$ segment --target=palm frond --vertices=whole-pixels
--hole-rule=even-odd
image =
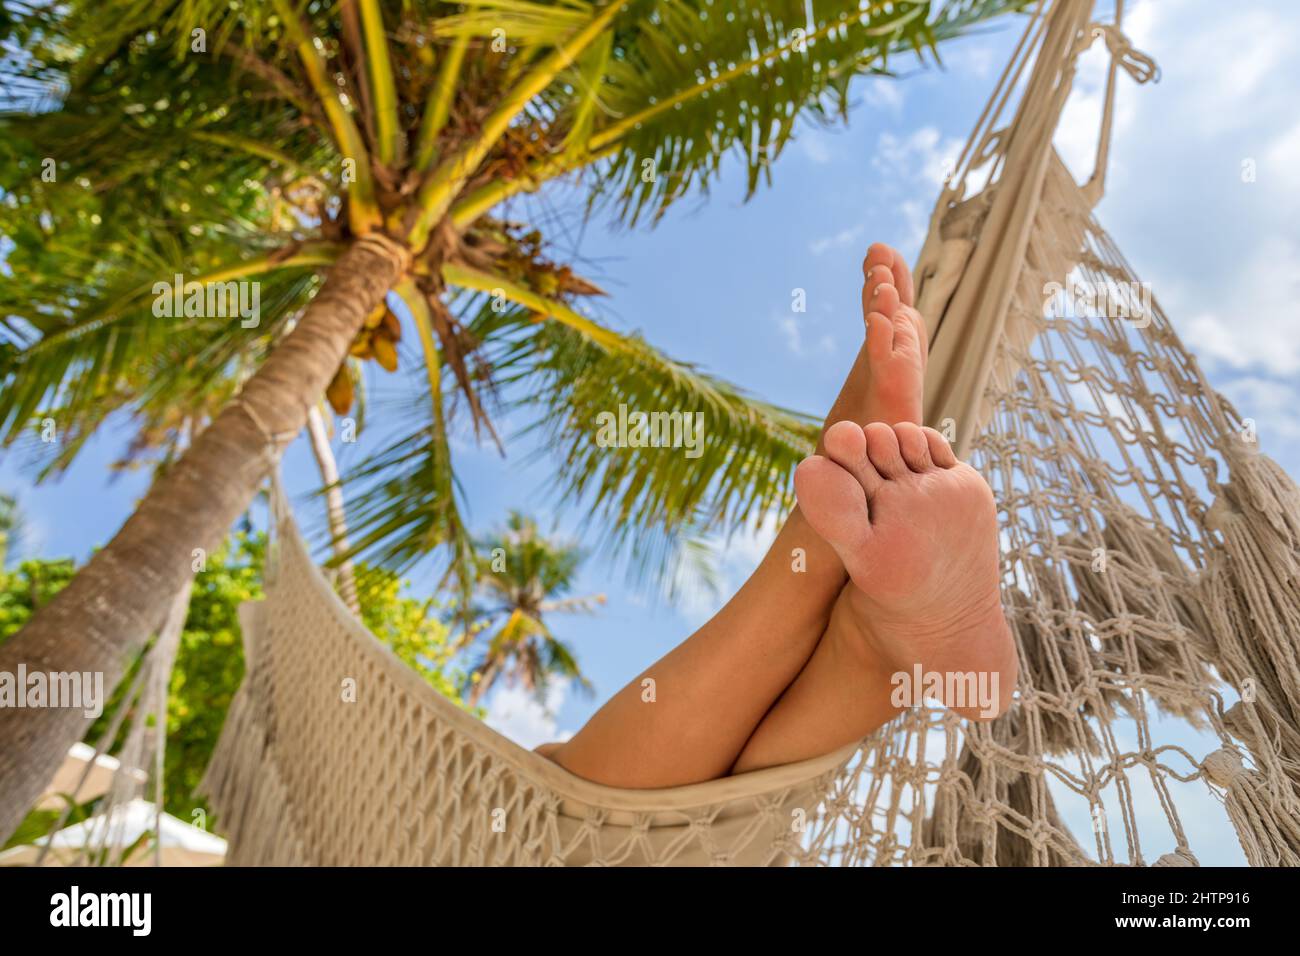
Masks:
[[[463,35],[456,38],[439,63],[436,82],[426,101],[418,136],[413,166],[415,170],[422,173],[428,170],[436,158],[438,139],[448,120],[465,56],[469,46],[469,35]]]
[[[438,422],[424,421],[419,427],[386,445],[345,474],[341,482],[347,494],[347,520],[352,549],[335,560],[350,558],[402,575],[423,558],[441,562],[440,584],[452,584],[461,608],[469,608],[476,572],[474,541],[461,516],[459,483],[455,477],[447,435]]]
[[[612,119],[592,135],[587,148],[594,152],[617,143],[621,151],[597,172],[624,222],[634,225],[647,210],[658,216],[690,190],[706,190],[731,150],[745,163],[746,195],[751,196],[792,137],[799,114],[847,114],[849,82],[857,75],[886,72],[895,53],[920,52],[932,45],[930,0],[831,0],[809,5],[802,0],[732,0],[723,8],[694,0],[661,0],[649,18],[655,29],[643,31],[629,55],[613,60],[601,93]],[[959,21],[944,16],[943,29],[951,32]],[[978,4],[983,9],[1017,3]]]
[[[304,250],[286,250],[234,263],[215,264],[197,275],[189,262],[165,262],[138,249],[129,271],[125,262],[110,274],[115,286],[83,285],[85,273],[76,272],[78,257],[70,256],[62,277],[46,265],[40,287],[0,284],[0,309],[18,322],[0,344],[0,439],[12,442],[38,414],[52,415],[69,438],[102,421],[104,411],[129,402],[139,407],[178,401],[182,392],[197,394],[222,375],[234,358],[265,347],[281,324],[305,304],[314,286],[316,269],[333,257],[330,248],[314,246]],[[156,286],[172,286],[177,274],[187,283],[258,282],[259,310],[256,324],[245,324],[238,315],[155,316]],[[63,464],[74,445],[61,450]]]
[[[566,613],[591,614],[595,612],[607,602],[604,594],[596,594],[544,601],[539,605],[542,611],[548,613]]]
[[[408,240],[415,249],[423,247],[434,225],[441,219],[472,174],[531,101],[544,90],[607,29],[629,0],[608,0],[602,8],[597,8],[572,34],[568,35],[526,72],[484,119],[478,134],[441,162],[424,180],[417,195],[416,212],[407,234]]]
[[[603,327],[577,312],[566,303],[544,295],[504,275],[486,272],[458,263],[446,263],[442,270],[442,276],[449,285],[486,294],[524,306],[541,316],[550,318],[577,331],[584,339],[595,343],[602,348],[621,350],[635,350],[640,348],[639,344]]]
[[[370,84],[374,99],[373,106],[378,144],[378,157],[381,162],[393,167],[398,163],[401,150],[401,129],[399,123],[396,84],[379,0],[359,0],[360,15],[364,30],[364,40]]]
[[[629,552],[636,570],[652,569],[668,577],[686,542],[711,534],[728,534],[759,523],[770,511],[783,512],[792,505],[790,478],[795,465],[813,450],[821,423],[809,417],[757,400],[736,387],[683,362],[674,361],[634,336],[623,337],[637,347],[617,350],[604,347],[567,325],[532,323],[522,309],[500,315],[485,307],[469,329],[500,344],[490,357],[503,395],[512,395],[519,411],[534,415],[528,427],[547,457],[557,461],[556,486],[561,503],[581,508],[587,520],[600,522],[606,546]],[[632,444],[633,412],[650,416],[645,425],[667,429],[660,444]],[[614,428],[612,444],[602,439],[602,427]]]
[[[577,93],[548,103],[543,111],[561,128],[590,128],[589,137],[571,136],[563,152],[539,158],[509,181],[484,184],[459,200],[454,218],[462,227],[507,197],[584,166],[592,169],[593,201],[612,201],[620,218],[631,226],[647,213],[660,217],[673,202],[694,190],[707,191],[728,152],[735,151],[745,164],[747,196],[751,196],[791,138],[801,113],[823,119],[847,115],[850,83],[855,76],[890,73],[891,58],[905,52],[919,56],[983,21],[1027,6],[1033,0],[818,0],[734,0],[721,7],[704,0],[658,0],[638,7],[636,18],[612,39],[613,48],[598,78],[581,70],[570,71],[568,83]],[[597,90],[599,110],[594,112],[590,90]]]
[[[433,24],[431,32],[434,36],[448,38],[492,38],[498,30],[516,44],[556,46],[591,21],[594,5],[580,0],[562,0],[556,3],[531,2],[527,0],[465,0],[464,12],[440,18]]]
[[[330,76],[328,66],[315,37],[309,31],[309,26],[301,20],[291,0],[271,0],[274,8],[285,24],[286,31],[298,53],[304,70],[328,118],[339,151],[345,160],[352,162],[349,196],[349,218],[355,234],[362,235],[382,224],[382,218],[376,199],[369,153],[359,129]]]

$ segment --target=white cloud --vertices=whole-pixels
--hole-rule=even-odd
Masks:
[[[1211,306],[1195,314],[1186,326],[1186,337],[1198,354],[1206,360],[1235,369],[1261,368],[1276,374],[1294,374],[1300,371],[1300,311],[1296,305],[1300,298],[1300,248],[1294,240],[1273,234],[1260,241],[1239,271],[1222,290],[1222,295],[1209,300]]]
[[[860,225],[843,229],[832,235],[816,239],[809,244],[809,250],[814,255],[820,255],[833,248],[838,248],[851,245],[860,240],[865,231],[865,225]]]
[[[543,743],[565,741],[573,736],[573,731],[562,731],[558,729],[555,715],[564,701],[568,688],[567,682],[554,681],[548,689],[542,702],[535,695],[521,686],[504,685],[493,691],[488,704],[484,723],[526,749],[532,749]]]
[[[1153,287],[1187,346],[1203,361],[1215,384],[1245,373],[1263,379],[1300,373],[1300,245],[1293,225],[1300,212],[1300,127],[1294,108],[1294,91],[1300,80],[1300,65],[1285,56],[1285,38],[1300,32],[1300,4],[1260,0],[1225,18],[1215,0],[1138,0],[1125,19],[1124,30],[1135,48],[1151,55],[1161,68],[1161,82],[1138,86],[1121,73],[1107,193],[1097,215]],[[1098,43],[1080,66],[1075,95],[1064,115],[1055,143],[1077,177],[1090,173],[1106,59]],[[1242,178],[1242,163],[1255,160],[1255,181]]]
[[[918,181],[934,186],[940,186],[954,168],[963,144],[958,138],[944,138],[936,127],[927,125],[917,129],[904,139],[884,131],[879,138],[873,164],[884,173],[905,181]]]
[[[1267,451],[1270,446],[1270,438],[1279,438],[1285,441],[1300,440],[1300,390],[1295,383],[1274,380],[1261,377],[1247,376],[1220,384],[1220,389],[1244,418],[1253,420],[1262,446]]]
[[[950,72],[966,71],[974,78],[983,79],[991,77],[996,64],[1000,69],[1001,65],[995,63],[993,49],[987,44],[973,38],[960,44],[953,50],[946,53],[945,58]]]
[[[901,114],[904,101],[904,89],[902,84],[896,80],[884,77],[868,81],[864,88],[864,99],[868,105],[895,115]]]
[[[801,150],[808,159],[815,164],[822,165],[831,162],[833,155],[823,136],[814,129],[805,132],[796,140]]]
[[[1240,111],[1240,102],[1268,95],[1268,88],[1276,78],[1276,69],[1291,44],[1290,32],[1280,28],[1273,15],[1260,10],[1242,9],[1231,17],[1220,17],[1215,30],[1199,30],[1190,43],[1169,48],[1165,54],[1175,63],[1188,66],[1185,76],[1198,78],[1197,92],[1202,98],[1198,112],[1202,115],[1202,130],[1230,130],[1249,118]],[[1215,70],[1205,70],[1206,63],[1215,63]],[[1237,55],[1224,55],[1225,51],[1239,51]]]
[[[1159,68],[1165,89],[1177,89],[1177,96],[1164,96],[1154,108],[1152,87],[1137,87],[1123,72],[1119,73],[1113,127],[1117,142],[1127,133],[1132,136],[1164,138],[1163,130],[1175,130],[1185,149],[1189,140],[1214,138],[1249,127],[1260,119],[1291,115],[1291,86],[1279,73],[1295,26],[1279,21],[1279,11],[1258,8],[1238,11],[1226,19],[1212,0],[1147,0],[1134,6],[1122,27],[1134,49],[1152,56]],[[1067,166],[1080,179],[1092,174],[1110,55],[1100,38],[1079,61],[1072,91],[1053,141]],[[1123,168],[1123,148],[1113,148],[1110,160],[1110,182]],[[1298,142],[1288,152],[1293,157],[1300,148]],[[1235,56],[1224,51],[1248,51]],[[1281,167],[1294,172],[1295,164]]]
[[[1275,178],[1280,184],[1284,193],[1296,198],[1300,198],[1300,123],[1297,123],[1275,140],[1266,150],[1262,167],[1256,170],[1257,181],[1263,179],[1263,185],[1271,186]]]
[[[1296,32],[1295,3],[1259,2],[1234,8],[1232,16],[1224,16],[1222,5],[1213,0],[1142,0],[1125,19],[1124,30],[1134,47],[1151,55],[1160,66],[1163,82],[1179,88],[1176,109],[1166,111],[1155,125],[1138,124],[1145,130],[1177,130],[1179,137],[1220,135],[1252,125],[1259,119],[1293,115],[1294,87],[1283,79],[1285,63]],[[1144,92],[1129,89],[1128,95],[1139,103]]]
[[[899,209],[906,226],[906,232],[897,245],[899,252],[910,261],[916,261],[929,229],[930,210],[916,200],[906,200],[899,204]]]
[[[1099,39],[1079,60],[1072,90],[1063,110],[1052,142],[1069,170],[1080,181],[1091,175],[1094,167],[1101,122],[1105,79],[1109,57],[1105,46]],[[1128,100],[1124,99],[1118,101],[1114,126],[1117,133],[1127,124],[1131,109],[1125,114],[1123,107]]]
[[[811,342],[805,341],[804,334],[806,322],[806,313],[779,316],[776,321],[785,339],[787,348],[791,355],[802,358],[817,354],[831,354],[836,346],[833,339],[829,334],[822,334]]]

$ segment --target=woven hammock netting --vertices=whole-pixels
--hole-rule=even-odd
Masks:
[[[1102,194],[1116,78],[1152,79],[1155,64],[1129,46],[1116,22],[1095,24],[1090,0],[1040,4],[935,211],[918,268],[920,307],[933,328],[925,414],[990,481],[1000,506],[1004,604],[1021,656],[1021,681],[1013,709],[992,723],[970,724],[939,708],[909,710],[865,741],[815,761],[664,791],[626,791],[591,784],[512,744],[431,691],[350,615],[318,572],[276,492],[279,529],[266,600],[245,612],[248,673],[205,781],[235,864],[1198,865],[1177,804],[1193,786],[1224,804],[1224,841],[1235,835],[1251,865],[1300,864],[1300,492],[1256,444],[1252,427],[1215,391],[1091,211]],[[1051,146],[1080,54],[1099,38],[1111,55],[1096,173],[1080,187]],[[1197,754],[1157,738],[1173,721],[1198,729],[1180,738],[1211,742]],[[338,704],[342,676],[364,689],[354,704]],[[1134,810],[1138,797],[1159,812]]]

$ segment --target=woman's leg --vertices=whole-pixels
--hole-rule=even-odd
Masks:
[[[612,697],[571,740],[546,754],[577,775],[606,784],[637,788],[665,787],[711,779],[728,773],[765,715],[809,661],[830,620],[831,610],[847,579],[842,560],[796,508],[752,576],[718,614],[684,642]],[[888,246],[874,245],[864,263],[863,305],[867,328],[866,341],[827,421],[919,421],[926,337],[918,315],[910,308],[913,283],[905,262]]]

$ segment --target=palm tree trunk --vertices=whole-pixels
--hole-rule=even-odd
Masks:
[[[495,662],[486,665],[480,675],[480,679],[472,684],[467,695],[467,703],[472,708],[477,707],[482,698],[495,682],[499,668]]]
[[[343,557],[351,549],[348,539],[345,507],[336,460],[331,447],[323,418],[318,405],[313,404],[308,414],[307,429],[325,490],[328,526],[330,531],[333,551],[340,560],[337,570],[337,582],[340,595],[347,606],[359,617],[360,609],[352,560]]]
[[[0,649],[0,671],[16,675],[20,663],[29,672],[103,672],[105,691],[117,684],[129,659],[140,650],[191,572],[195,549],[212,550],[223,540],[234,520],[246,509],[283,446],[303,429],[309,410],[329,382],[367,316],[408,268],[409,254],[389,238],[372,234],[354,242],[329,269],[325,282],[297,325],[214,421],[152,487],[110,543],[93,557],[64,589]],[[89,722],[79,707],[24,709],[0,707],[0,840],[10,835],[56,771],[69,746],[83,736]]]

